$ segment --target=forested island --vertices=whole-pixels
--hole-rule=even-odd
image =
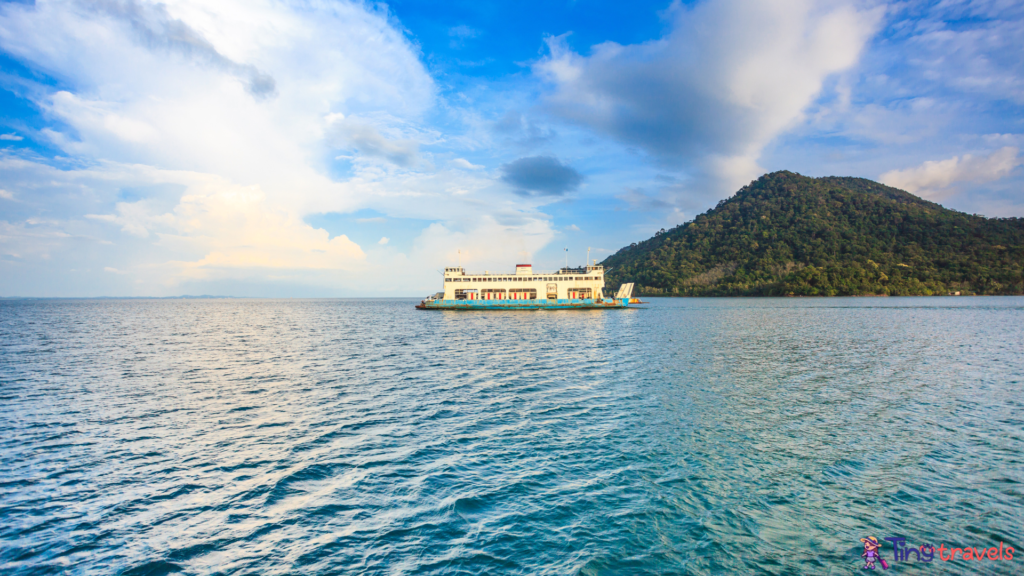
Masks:
[[[634,282],[640,295],[691,296],[793,296],[999,294],[1024,294],[1024,218],[988,218],[954,211],[901,190],[860,178],[834,177],[812,178],[785,171],[767,174],[693,220],[622,249],[604,261],[609,289],[623,282]]]

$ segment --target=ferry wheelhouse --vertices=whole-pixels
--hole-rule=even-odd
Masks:
[[[467,273],[463,267],[446,268],[444,272],[444,290],[424,299],[417,309],[570,309],[625,308],[630,304],[633,283],[623,284],[613,298],[604,294],[604,267],[598,265],[573,268],[567,267],[551,273],[534,273],[531,264],[518,264],[514,274],[476,273]]]

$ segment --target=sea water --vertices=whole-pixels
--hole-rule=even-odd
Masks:
[[[588,311],[444,312],[414,310],[415,300],[32,300],[0,302],[0,572],[7,574],[660,574],[849,574],[863,567],[861,537],[877,537],[890,567],[917,573],[1020,574],[1024,564],[1024,298],[926,298],[738,299],[656,299],[641,309]],[[910,546],[1014,547],[1014,560],[896,562],[887,538],[904,537]]]

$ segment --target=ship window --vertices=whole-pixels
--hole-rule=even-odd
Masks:
[[[570,299],[592,299],[592,292],[591,288],[568,288],[568,295]]]

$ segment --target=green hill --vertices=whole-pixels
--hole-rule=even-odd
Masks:
[[[618,251],[604,261],[609,289],[623,282],[635,282],[640,294],[689,296],[876,295],[934,295],[959,291],[963,294],[1024,294],[1024,218],[989,218],[957,212],[899,190],[866,179],[833,177],[811,178],[785,171],[767,174],[693,220]]]

